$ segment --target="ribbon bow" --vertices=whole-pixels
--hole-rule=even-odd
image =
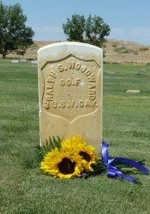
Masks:
[[[137,162],[133,160],[122,157],[109,158],[109,154],[108,149],[109,145],[107,143],[103,142],[102,145],[102,150],[101,148],[102,154],[102,160],[105,165],[107,169],[107,176],[111,178],[121,178],[126,180],[130,182],[136,183],[137,182],[137,178],[136,178],[129,176],[126,175],[122,172],[115,166],[113,166],[117,163],[119,163],[124,164],[129,166],[134,167],[140,171],[141,172],[145,174],[149,174],[149,170],[145,167]]]

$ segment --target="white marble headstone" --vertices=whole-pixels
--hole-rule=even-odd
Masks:
[[[72,42],[62,42],[49,45],[38,50],[38,69],[39,101],[40,113],[39,111],[40,123],[40,139],[41,145],[44,144],[49,137],[58,136],[63,139],[75,135],[79,135],[85,138],[88,143],[96,147],[96,151],[100,151],[100,144],[102,140],[102,101],[103,95],[102,91],[103,85],[103,54],[102,49],[88,44]]]

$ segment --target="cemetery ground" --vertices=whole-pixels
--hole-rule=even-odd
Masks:
[[[138,178],[140,182],[136,184],[118,180],[108,179],[105,171],[100,175],[91,177],[87,179],[75,178],[77,179],[64,180],[53,178],[42,173],[39,168],[39,163],[40,159],[38,153],[37,145],[39,145],[39,130],[38,103],[37,66],[28,62],[24,64],[12,64],[9,59],[4,60],[0,59],[0,145],[1,159],[0,164],[1,178],[0,182],[1,186],[1,202],[0,213],[7,214],[49,214],[77,214],[90,213],[135,214],[139,213],[144,214],[148,214],[150,209],[150,196],[149,192],[150,188],[150,176],[141,174],[138,172],[127,167],[123,168],[125,172]],[[150,168],[150,134],[149,130],[150,112],[150,65],[118,64],[104,64],[104,90],[103,113],[103,139],[110,144],[110,156],[121,156],[144,162],[147,167]],[[140,94],[128,93],[126,91],[132,89],[140,90]]]

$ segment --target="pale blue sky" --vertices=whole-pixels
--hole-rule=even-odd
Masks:
[[[62,29],[62,24],[66,22],[67,18],[71,18],[71,16],[75,13],[82,15],[86,17],[90,14],[93,16],[96,15],[101,16],[104,20],[111,28],[111,33],[109,38],[122,40],[126,40],[136,42],[147,45],[150,45],[150,0],[2,0],[4,4],[8,4],[20,3],[24,13],[27,17],[28,20],[27,23],[28,26],[32,27],[35,33],[34,40],[47,40],[45,41],[53,40],[65,40],[65,36]]]

